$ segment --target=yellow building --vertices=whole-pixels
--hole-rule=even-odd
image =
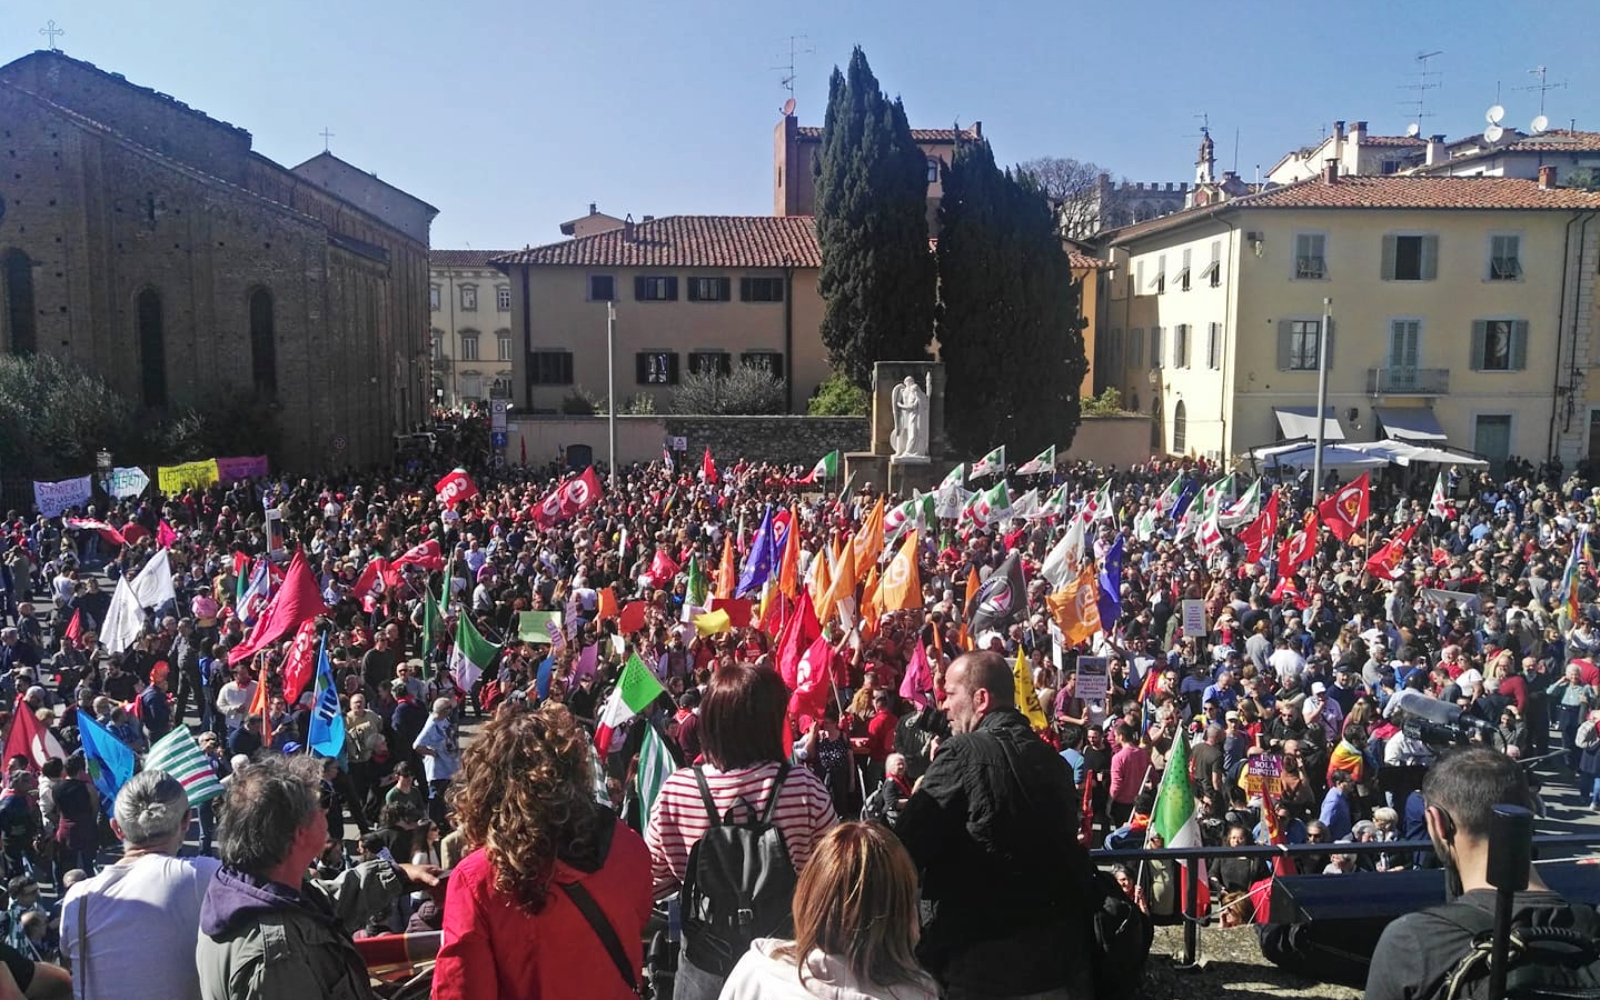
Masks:
[[[1552,179],[1339,176],[1335,167],[1316,178],[1134,226],[1112,235],[1100,357],[1104,383],[1120,387],[1130,407],[1154,415],[1153,446],[1166,452],[1217,458],[1313,431],[1324,308],[1331,313],[1328,341],[1328,431],[1354,440],[1396,437],[1442,441],[1498,461],[1516,455],[1535,462],[1557,453],[1569,466],[1600,443],[1600,403],[1588,403],[1595,312],[1592,295],[1600,249],[1600,194],[1554,187]]]
[[[1083,322],[1083,335],[1085,355],[1089,363],[1080,387],[1080,398],[1087,399],[1106,385],[1097,377],[1096,348],[1100,341],[1099,333],[1100,301],[1102,293],[1102,276],[1110,267],[1108,263],[1093,256],[1074,240],[1064,240],[1064,249],[1068,253],[1072,276],[1079,286],[1079,317]]]
[[[451,407],[492,398],[511,398],[514,345],[511,328],[511,283],[488,262],[506,251],[436,250],[429,251],[430,299],[430,333],[434,403]]]
[[[686,373],[704,370],[727,372],[735,365],[760,366],[786,382],[788,410],[804,413],[808,398],[830,372],[819,334],[824,305],[816,288],[820,256],[811,216],[780,217],[672,215],[503,255],[494,261],[510,291],[509,327],[514,337],[514,399],[518,411],[554,413],[579,389],[596,399],[607,396],[607,304],[615,306],[615,397],[626,403],[639,395],[651,398],[658,413],[667,411],[672,388]]]

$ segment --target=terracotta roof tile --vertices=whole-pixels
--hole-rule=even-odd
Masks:
[[[1393,136],[1363,135],[1361,139],[1361,146],[1398,147],[1408,147],[1425,148],[1427,144],[1426,140],[1419,137],[1409,136]]]
[[[499,265],[639,267],[784,267],[817,268],[822,263],[812,216],[715,216],[683,215],[667,216],[635,224],[633,240],[624,239],[625,230],[618,229],[504,254],[493,261]]]
[[[1589,152],[1600,151],[1600,132],[1586,131],[1563,131],[1548,132],[1520,139],[1510,145],[1510,149],[1520,152],[1524,151],[1547,152]]]
[[[484,268],[489,266],[491,260],[511,252],[502,250],[489,250],[485,251],[466,249],[457,250],[447,249],[430,249],[429,254],[429,267],[448,268]]]
[[[918,129],[912,128],[911,134],[914,141],[920,143],[954,143],[958,141],[977,141],[980,137],[979,133],[972,129]],[[797,126],[797,136],[803,140],[821,142],[823,128],[812,126]]]
[[[1111,239],[1113,244],[1120,244],[1222,212],[1250,209],[1287,209],[1291,208],[1409,210],[1600,210],[1600,194],[1571,188],[1541,189],[1536,181],[1518,178],[1388,175],[1341,177],[1331,185],[1316,177],[1228,201],[1220,205],[1191,209],[1122,229]]]
[[[1112,267],[1109,262],[1081,252],[1068,250],[1070,266],[1075,269],[1097,270]]]

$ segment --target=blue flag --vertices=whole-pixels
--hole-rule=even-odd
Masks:
[[[107,815],[112,815],[116,797],[120,789],[135,773],[135,756],[133,751],[87,713],[78,713],[79,734],[92,782],[101,794],[101,804]]]
[[[1098,590],[1097,605],[1103,630],[1109,635],[1121,613],[1120,588],[1121,584],[1124,537],[1119,533],[1114,543],[1107,552],[1098,571]]]
[[[1186,479],[1170,511],[1166,512],[1164,516],[1174,521],[1178,520],[1199,495],[1200,489],[1198,481],[1191,479]]]
[[[338,758],[343,751],[345,740],[345,725],[329,659],[326,652],[326,633],[320,648],[315,684],[315,700],[309,729],[308,742],[311,750],[325,757]]]
[[[756,533],[735,590],[736,598],[761,588],[770,578],[778,559],[778,549],[773,528],[773,508],[768,504]]]
[[[555,657],[553,653],[541,662],[536,673],[536,693],[541,700],[548,697],[552,677],[555,664]]]

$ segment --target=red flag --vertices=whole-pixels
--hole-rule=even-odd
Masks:
[[[1248,525],[1239,531],[1236,537],[1247,546],[1246,563],[1258,563],[1269,550],[1278,530],[1279,518],[1279,494],[1274,490],[1258,516]]]
[[[178,540],[178,534],[164,518],[158,524],[156,536],[158,546],[164,548],[169,547]]]
[[[282,673],[284,688],[283,693],[287,704],[293,706],[312,678],[315,672],[317,658],[316,625],[314,620],[307,620],[300,625],[283,664]]]
[[[705,482],[709,484],[716,484],[718,481],[718,473],[709,446],[707,446],[704,453],[703,462],[703,477]]]
[[[750,627],[754,609],[754,601],[750,599],[744,599],[712,597],[708,603],[707,611],[725,610],[729,616],[730,626],[738,628]]]
[[[787,687],[794,691],[798,683],[799,664],[806,652],[822,633],[812,602],[807,595],[803,595],[798,608],[785,623],[777,642],[777,664],[780,675]]]
[[[831,697],[831,679],[830,666],[832,658],[832,649],[825,634],[820,633],[799,661],[794,692],[790,700],[789,714],[796,717],[807,716],[816,716]]]
[[[787,619],[785,606],[786,602],[782,594],[777,592],[771,592],[765,602],[759,617],[758,627],[764,632],[775,637],[780,636]]]
[[[1441,547],[1433,547],[1431,553],[1431,560],[1435,566],[1442,567],[1447,566],[1450,561],[1450,555],[1448,551]]]
[[[900,696],[920,708],[926,708],[929,699],[927,693],[933,689],[933,679],[924,644],[919,636],[915,649],[899,688]]]
[[[65,637],[75,643],[79,640],[83,632],[81,620],[81,608],[74,610],[73,615],[64,631]]]
[[[102,520],[78,518],[65,518],[62,523],[68,528],[75,529],[93,530],[109,542],[119,546],[126,545],[126,540],[122,532],[112,525]],[[160,527],[171,530],[163,520]],[[159,543],[164,547],[171,543],[163,541]],[[176,540],[176,533],[172,533],[172,539]]]
[[[229,664],[235,664],[245,661],[284,635],[327,611],[303,549],[297,549],[281,588],[275,593],[249,637],[229,653]],[[437,542],[433,543],[437,554]]]
[[[392,563],[392,568],[397,571],[407,565],[415,565],[426,571],[440,571],[445,567],[439,540],[429,539],[408,550]]]
[[[1344,486],[1321,502],[1318,507],[1318,512],[1323,522],[1340,541],[1347,541],[1368,518],[1370,501],[1370,473],[1364,472],[1354,481]]]
[[[681,567],[668,554],[665,548],[658,548],[646,575],[650,578],[653,586],[662,587],[668,583],[681,571]]]
[[[1093,801],[1093,793],[1095,785],[1095,769],[1086,767],[1080,807],[1080,838],[1086,847],[1092,843],[1094,814]]]
[[[367,563],[351,591],[352,596],[362,602],[364,610],[371,612],[378,598],[385,593],[389,586],[390,564],[386,558],[376,557]]]
[[[1395,580],[1404,575],[1408,547],[1419,522],[1413,521],[1401,534],[1390,540],[1369,558],[1366,563],[1366,569],[1376,577],[1383,579]]]
[[[66,753],[54,735],[42,725],[19,693],[13,708],[13,718],[6,735],[3,751],[7,762],[18,756],[26,759],[30,771],[37,772],[50,757],[64,758]]]
[[[562,518],[567,519],[598,502],[602,493],[601,487],[593,466],[589,466],[581,475],[570,480],[560,488]]]
[[[1317,518],[1315,512],[1307,512],[1304,528],[1289,537],[1280,548],[1277,561],[1277,571],[1280,577],[1289,577],[1298,566],[1312,556],[1316,546]]]
[[[627,635],[645,628],[647,602],[642,600],[627,602],[621,607],[618,619],[618,629],[620,634]]]
[[[464,469],[458,467],[436,482],[436,491],[439,500],[447,506],[453,507],[458,503],[478,495],[478,487]]]

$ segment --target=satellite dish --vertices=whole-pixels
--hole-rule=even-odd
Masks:
[[[1420,125],[1416,123],[1407,125],[1406,132],[1407,137],[1416,137],[1420,132]]]
[[[1541,114],[1533,119],[1530,128],[1533,134],[1541,134],[1548,130],[1549,126],[1549,121],[1547,117]]]
[[[1502,105],[1497,104],[1490,107],[1486,113],[1486,121],[1492,125],[1496,125],[1500,123],[1505,114],[1505,110]]]
[[[1492,144],[1498,142],[1502,137],[1504,133],[1504,129],[1498,125],[1491,125],[1483,132],[1483,138],[1488,142]]]
[[[792,98],[787,99],[783,107],[782,112],[786,117],[791,115],[794,113],[796,105],[795,99],[791,97]]]

